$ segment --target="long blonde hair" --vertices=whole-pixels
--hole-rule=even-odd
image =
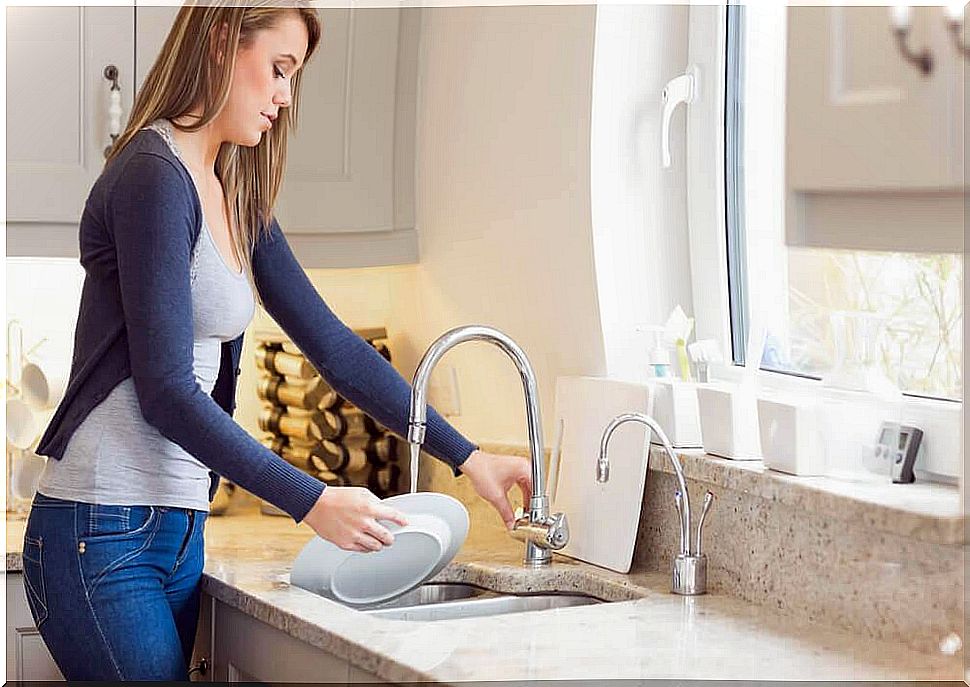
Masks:
[[[250,45],[258,31],[274,27],[286,14],[295,13],[306,23],[308,44],[304,65],[315,51],[322,32],[318,13],[303,0],[265,0],[249,7],[229,6],[222,0],[189,0],[180,10],[156,60],[137,95],[126,127],[115,143],[106,161],[106,166],[120,153],[138,131],[159,118],[176,119],[198,107],[202,108],[201,118],[193,124],[173,125],[183,131],[197,131],[211,122],[227,104],[238,48]],[[278,118],[254,148],[224,142],[215,159],[215,173],[224,189],[231,225],[231,242],[246,272],[252,278],[252,252],[261,230],[267,231],[282,180],[289,131],[296,128],[303,68],[291,78],[292,101],[290,107],[280,108]],[[219,63],[212,58],[220,29],[224,24],[228,29],[222,49],[228,58]]]

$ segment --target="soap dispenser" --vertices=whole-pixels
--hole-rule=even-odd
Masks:
[[[648,356],[648,363],[653,377],[658,378],[666,378],[671,376],[671,362],[669,350],[665,344],[665,327],[661,326],[644,326],[637,327],[637,331],[650,333],[653,339],[653,343]]]

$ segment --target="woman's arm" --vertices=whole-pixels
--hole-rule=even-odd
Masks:
[[[294,256],[274,217],[267,233],[261,236],[254,251],[253,266],[256,285],[266,310],[307,357],[332,388],[379,422],[402,437],[406,436],[411,388],[407,381],[370,345],[341,322],[321,298]],[[430,406],[424,448],[431,454],[449,464],[458,476],[460,466],[477,447],[458,432]]]
[[[323,493],[325,485],[265,448],[233,421],[197,383],[194,372],[192,295],[189,274],[194,228],[201,220],[200,212],[185,191],[185,179],[171,161],[155,153],[141,152],[132,156],[106,200],[107,222],[117,254],[118,272],[130,357],[131,371],[141,411],[147,422],[208,467],[290,514],[299,523]]]

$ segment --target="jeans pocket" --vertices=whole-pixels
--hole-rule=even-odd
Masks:
[[[81,570],[89,594],[93,595],[108,575],[130,565],[150,547],[161,524],[161,510],[156,506],[112,506],[91,504],[78,509],[78,551]]]
[[[136,537],[151,529],[158,515],[155,506],[126,506],[99,504],[83,504],[77,513],[80,527],[78,534],[79,540],[88,542],[113,540]]]
[[[48,616],[48,609],[43,566],[43,537],[33,538],[25,535],[22,554],[24,587],[28,605],[36,627],[40,628]]]

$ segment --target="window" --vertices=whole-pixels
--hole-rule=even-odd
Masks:
[[[887,82],[901,74],[879,64],[900,61],[886,7],[761,5],[690,7],[688,64],[699,73],[699,89],[687,115],[690,270],[696,336],[719,342],[726,364],[711,366],[716,380],[739,381],[750,332],[767,333],[758,378],[765,393],[823,400],[839,359],[863,354],[880,377],[905,392],[899,412],[902,422],[922,428],[926,436],[916,466],[917,478],[955,483],[962,470],[962,256],[943,251],[963,251],[963,84],[966,70],[962,55],[938,53],[940,70],[933,101],[911,96],[907,112],[891,112],[872,130],[825,129],[813,109],[856,107],[859,88],[840,101],[816,95],[833,84],[803,82],[834,73],[822,60],[840,60],[851,86],[874,77],[880,82],[871,90],[877,98],[927,94],[918,72],[900,86]],[[791,145],[798,142],[821,162],[845,148],[856,154],[843,165],[822,170],[844,186],[819,184],[817,208],[826,223],[802,225],[808,205],[789,202],[794,195],[801,201],[810,195],[803,182],[812,165],[792,165]],[[918,209],[944,207],[925,228],[926,215],[912,208],[912,188],[933,186],[917,176],[933,164],[950,185]],[[854,223],[843,222],[840,203],[858,189],[844,189],[866,173],[866,166],[884,179],[868,179],[881,205],[871,214],[867,203],[849,205]],[[918,145],[886,146],[885,125],[902,132],[914,120],[920,121]],[[830,456],[847,471],[869,473],[864,446],[844,459],[837,447]],[[789,42],[803,52],[807,43],[818,47],[801,73],[788,65]],[[831,54],[846,27],[858,34],[844,46],[862,46],[863,52]],[[923,26],[944,20],[940,7],[923,7],[913,12]],[[834,428],[837,434],[858,426],[862,444],[876,440],[860,423],[850,420]],[[885,178],[911,173],[900,185],[903,192],[886,191]],[[886,246],[900,252],[930,246],[939,253],[873,252]],[[793,136],[791,118],[801,117],[803,137]],[[864,155],[855,140],[869,136]],[[922,163],[913,165],[907,156],[922,156]],[[805,29],[804,15],[816,18]],[[833,427],[822,427],[827,439]],[[826,157],[815,150],[827,146]]]
[[[957,254],[891,253],[785,246],[786,60],[800,57],[787,54],[786,6],[770,6],[729,6],[727,10],[725,70],[725,226],[727,237],[730,330],[734,363],[743,365],[748,336],[762,324],[766,333],[761,369],[820,380],[844,360],[869,361],[908,396],[962,400],[962,259]]]

